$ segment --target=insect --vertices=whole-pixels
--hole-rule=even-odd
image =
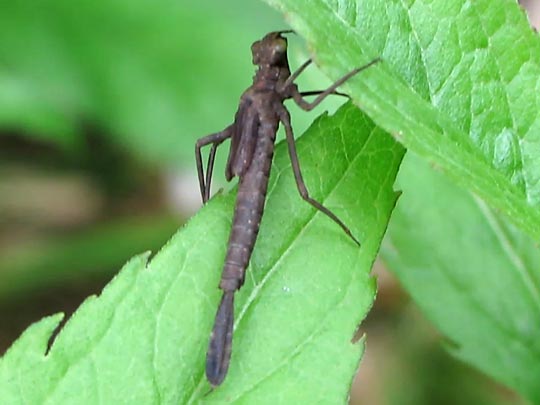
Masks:
[[[219,286],[223,293],[216,315],[206,357],[206,377],[214,388],[222,383],[227,373],[231,357],[234,314],[234,294],[244,283],[245,272],[255,244],[264,207],[277,130],[280,123],[284,126],[292,168],[299,193],[304,200],[336,222],[355,243],[360,244],[345,224],[331,211],[310,196],[304,183],[296,151],[295,142],[288,111],[283,104],[285,100],[292,99],[304,110],[309,111],[315,107],[329,94],[343,95],[335,90],[354,75],[378,62],[379,58],[349,72],[324,91],[300,92],[294,80],[312,63],[310,58],[291,75],[287,55],[287,39],[282,35],[293,31],[276,31],[268,34],[251,46],[253,64],[258,67],[251,86],[243,93],[233,123],[222,131],[199,139],[196,143],[195,153],[201,194],[204,204],[209,200],[211,180],[216,152],[219,145],[230,137],[231,144],[225,171],[227,181],[238,175],[239,182],[234,214],[225,261]],[[205,177],[202,160],[201,148],[211,144]],[[311,102],[305,101],[304,96],[318,96]]]

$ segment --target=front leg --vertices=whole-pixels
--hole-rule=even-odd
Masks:
[[[301,108],[306,111],[310,111],[323,101],[325,97],[331,94],[335,94],[337,88],[345,82],[350,78],[360,72],[377,63],[382,60],[380,58],[376,58],[367,64],[358,68],[354,69],[342,77],[334,83],[328,88],[320,93],[316,99],[311,103],[304,100],[302,95],[295,86],[291,86],[291,90],[293,98],[297,105]]]
[[[312,62],[312,59],[309,59],[301,65],[296,71],[289,76],[281,88],[278,89],[278,92],[282,92],[287,90],[288,87],[292,85],[294,81]]]
[[[311,96],[323,94],[324,90],[318,90],[316,91],[304,91],[300,92],[301,97]],[[334,91],[329,94],[330,95],[336,95],[348,98],[350,99],[350,96],[344,93],[338,92],[339,91]]]
[[[210,186],[216,152],[219,145],[225,140],[231,137],[232,135],[233,124],[228,127],[223,131],[206,136],[197,140],[195,148],[195,155],[200,189],[203,202],[204,204],[209,200],[210,192]],[[212,147],[209,155],[207,167],[206,180],[205,179],[202,159],[201,148],[212,143]]]

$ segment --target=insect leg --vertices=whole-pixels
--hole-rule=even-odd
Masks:
[[[204,203],[208,202],[210,191],[210,181],[212,174],[215,155],[218,146],[225,140],[231,137],[233,125],[220,132],[206,136],[197,140],[195,148],[195,155],[200,189],[203,202]],[[204,171],[202,161],[201,148],[212,143],[212,149],[211,149],[208,161],[207,170],[206,183],[205,180]]]
[[[325,90],[322,90],[318,91],[308,91],[300,92],[300,94],[302,97],[309,96],[319,95],[323,93],[324,91]],[[336,95],[345,97],[350,98],[350,96],[346,94],[336,91],[334,91],[329,94],[330,95]]]
[[[292,89],[293,98],[297,105],[305,111],[309,111],[316,107],[319,103],[323,101],[325,97],[329,95],[334,93],[336,89],[350,78],[360,72],[377,63],[382,59],[376,58],[367,64],[358,68],[354,69],[342,77],[325,90],[321,92],[313,102],[308,102],[304,100],[301,93],[294,87]]]
[[[282,86],[278,91],[283,91],[281,90],[285,89],[290,86],[299,75],[312,63],[312,59],[309,59],[301,65],[297,70],[290,75]]]
[[[205,193],[203,197],[203,202],[205,203],[209,200],[210,196],[211,184],[212,177],[215,158],[217,148],[221,143],[213,143],[209,155],[207,165],[206,176],[205,189]]]
[[[321,203],[310,197],[309,193],[305,185],[301,171],[296,149],[295,141],[290,121],[290,116],[288,112],[285,108],[281,108],[278,112],[281,121],[285,129],[290,159],[297,187],[301,197],[315,208],[325,214],[340,226],[343,230],[356,244],[360,246],[360,242],[353,236],[349,228],[330,210],[322,205]]]

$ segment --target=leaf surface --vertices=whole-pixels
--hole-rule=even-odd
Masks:
[[[427,316],[450,341],[448,347],[454,355],[521,393],[534,403],[540,402],[540,387],[538,383],[540,370],[540,250],[532,240],[491,210],[485,203],[451,183],[446,177],[430,168],[416,156],[409,153],[401,168],[398,183],[404,194],[394,212],[382,250],[383,258]]]
[[[313,197],[321,201],[345,221],[363,244],[360,250],[336,224],[301,200],[296,189],[285,144],[277,146],[265,214],[245,284],[238,294],[233,355],[229,374],[223,385],[205,397],[209,387],[204,378],[204,359],[209,334],[220,294],[217,288],[231,220],[234,192],[216,197],[180,230],[148,264],[146,255],[133,258],[99,296],[89,298],[71,318],[56,339],[49,353],[45,355],[46,343],[60,319],[59,315],[47,318],[31,326],[0,360],[0,397],[8,403],[146,403],[304,403],[316,400],[322,403],[345,403],[352,379],[363,350],[363,343],[350,342],[356,327],[371,306],[375,295],[375,281],[369,274],[396,199],[392,186],[403,152],[402,147],[378,128],[352,105],[346,105],[333,116],[321,116],[298,142],[298,151],[307,186]]]
[[[456,183],[480,196],[492,207],[505,213],[513,222],[536,240],[540,241],[540,103],[538,96],[540,75],[540,41],[530,27],[523,10],[512,0],[447,1],[443,0],[339,0],[266,0],[272,5],[282,11],[291,24],[311,45],[316,62],[331,78],[336,79],[353,68],[380,56],[383,62],[349,81],[344,87],[352,95],[353,99],[379,126],[395,136],[408,148],[438,167]]]

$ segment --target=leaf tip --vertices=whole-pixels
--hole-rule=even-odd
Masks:
[[[0,363],[9,359],[9,358],[22,356],[27,357],[37,355],[46,355],[50,341],[61,324],[61,323],[64,318],[64,313],[59,313],[45,317],[32,324],[25,330],[0,359]]]

